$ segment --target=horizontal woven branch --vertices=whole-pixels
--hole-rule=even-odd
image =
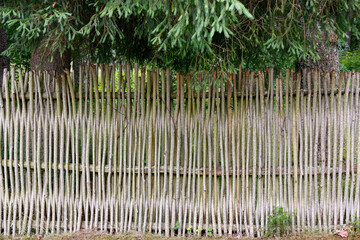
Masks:
[[[152,174],[175,174],[184,175],[189,173],[199,175],[206,175],[204,176],[212,175],[216,176],[227,175],[231,176],[242,175],[255,175],[259,176],[270,175],[294,175],[294,168],[292,167],[288,169],[276,167],[272,167],[271,169],[267,170],[263,168],[255,170],[255,174],[253,168],[251,168],[246,171],[239,170],[237,171],[230,168],[226,171],[222,170],[218,168],[217,170],[206,168],[207,169],[199,168],[201,169],[183,170],[185,169],[180,167],[178,171],[177,168],[169,169],[169,166],[166,167],[162,166],[157,168],[153,167],[149,169],[148,167],[140,168],[116,168],[116,171],[113,167],[105,166],[103,169],[99,166],[95,166],[91,164],[87,166],[80,165],[76,165],[71,163],[62,165],[58,164],[55,168],[55,165],[47,166],[43,163],[41,163],[40,168],[43,170],[48,169],[55,170],[63,169],[63,171],[76,171],[83,172],[85,168],[88,168],[88,171],[97,173],[101,172],[110,173],[117,173],[121,172],[131,174],[140,174],[142,173],[147,174],[151,173]],[[322,174],[328,175],[329,174],[331,175],[340,173],[340,168],[326,168],[327,172],[323,172],[323,169],[320,167],[315,168],[313,167],[307,167],[307,175]],[[347,171],[356,174],[357,172],[357,165],[349,169],[341,169],[341,173],[347,173]],[[2,165],[8,167],[12,164],[13,167],[20,167],[20,162],[16,166],[14,162],[10,160],[8,160],[6,165]],[[300,170],[296,175],[305,176],[304,170]],[[34,162],[30,162],[30,168],[35,168],[37,167]],[[27,164],[22,163],[24,168],[28,168]]]
[[[110,92],[111,99],[117,99],[122,97],[127,98],[127,93],[117,92]],[[250,94],[242,93],[241,91],[237,91],[235,95],[239,98],[252,96],[254,98],[259,95],[254,92]],[[40,98],[46,99],[50,98],[56,100],[57,98],[56,93],[52,92],[48,93],[42,93]],[[340,91],[336,88],[333,92],[329,89],[327,90],[320,90],[321,95],[329,95],[333,94],[337,95]],[[196,94],[191,97],[197,99],[198,97],[202,98],[205,93],[205,98],[209,98],[209,92],[204,92],[200,91],[199,95]],[[282,95],[283,97],[287,95],[290,96],[296,96],[296,90],[288,93],[286,91],[282,91]],[[17,99],[17,98],[21,99],[23,98],[22,94],[17,96],[14,92],[8,97],[11,99]],[[300,90],[300,94],[302,94],[305,96],[309,95],[309,90]],[[82,93],[81,99],[85,99],[85,98],[89,99],[90,93],[86,94]],[[25,99],[27,100],[31,99],[29,91],[24,94]],[[171,94],[169,99],[177,99],[177,94]],[[348,94],[355,94],[360,92],[360,88],[358,91],[349,91]],[[130,99],[134,99],[136,95],[132,92],[130,95]],[[265,97],[270,96],[269,92],[265,92],[263,96]],[[80,99],[80,93],[75,94],[76,99]],[[345,89],[341,89],[341,94],[345,94]],[[99,94],[107,94],[107,92],[99,92]],[[225,92],[224,95],[226,97],[229,95]],[[189,97],[185,94],[184,97],[186,99]],[[3,94],[2,97],[4,99],[7,97]],[[272,93],[272,97],[276,95],[276,93]],[[150,96],[150,99],[153,99],[153,96]],[[95,91],[91,94],[95,95]],[[37,94],[35,91],[33,94]],[[311,94],[315,94],[313,91]]]

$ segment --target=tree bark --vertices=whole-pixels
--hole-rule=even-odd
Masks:
[[[32,53],[30,61],[30,66],[32,70],[38,70],[47,71],[58,76],[60,76],[65,70],[66,69],[70,69],[71,57],[70,51],[68,50],[66,51],[61,55],[59,51],[54,52],[51,56],[51,54],[50,50],[45,49],[41,48],[38,48]],[[52,55],[54,57],[51,59]]]
[[[0,88],[2,87],[3,77],[3,73],[5,68],[9,68],[9,58],[5,56],[0,55]],[[1,53],[7,49],[7,34],[5,29],[1,28],[0,29],[0,53]]]
[[[322,30],[318,23],[318,29],[314,30],[307,34],[308,39],[314,43],[313,47],[317,54],[319,55],[320,59],[314,62],[311,58],[303,59],[297,61],[296,66],[296,70],[303,73],[305,69],[319,69],[322,77],[321,78],[323,81],[323,75],[326,73],[330,73],[335,70],[336,79],[338,79],[339,73],[339,52],[338,39],[336,34],[331,29],[329,33],[324,30]],[[302,88],[306,88],[308,83],[304,82],[305,78],[303,75],[302,80],[302,85],[301,83]],[[323,84],[320,85],[323,86]]]
[[[81,80],[79,80],[81,61],[81,57],[80,59],[79,55],[74,55],[72,61],[73,65],[72,68],[73,66],[74,76],[74,85],[75,89],[78,89],[79,87],[79,81]],[[79,47],[78,49],[77,47],[77,51],[80,51]]]
[[[348,37],[346,40],[347,44],[350,50],[351,48],[351,42],[352,30],[351,28],[345,33],[349,36]],[[349,19],[352,19],[353,15],[353,10],[351,10],[349,14]]]

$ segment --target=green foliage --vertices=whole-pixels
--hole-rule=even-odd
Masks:
[[[45,1],[36,1],[5,1],[5,3],[0,9],[0,15],[3,23],[11,32],[10,36],[12,41],[5,54],[11,57],[14,53],[25,47],[31,51],[36,47],[41,46],[55,52],[58,50],[62,53],[68,48],[72,48],[77,34],[77,26],[79,26],[81,22],[80,18],[71,12],[69,12],[71,7],[74,11],[80,7],[78,4],[64,3]]]
[[[212,237],[213,235],[213,229],[209,227],[208,229],[207,227],[206,234],[208,237]]]
[[[222,69],[231,73],[240,65],[252,69],[275,66],[282,68],[293,67],[296,60],[303,58],[310,58],[314,60],[319,58],[314,48],[315,36],[322,37],[333,31],[341,41],[347,38],[346,32],[351,28],[353,37],[358,38],[360,34],[357,27],[360,8],[360,0],[337,1],[333,0],[258,1],[246,0],[191,0],[187,1],[177,0],[168,1],[148,0],[70,0],[51,1],[47,0],[21,0],[17,1],[7,0],[0,7],[0,24],[7,29],[10,36],[10,48],[4,53],[12,59],[19,59],[23,51],[27,54],[38,47],[54,52],[59,50],[61,54],[68,49],[73,50],[73,57],[84,58],[91,62],[110,62],[123,59],[161,67],[168,66],[175,70],[184,72],[188,71]],[[352,17],[348,18],[351,11]]]
[[[176,223],[175,227],[171,228],[171,230],[177,230],[181,228],[179,221],[176,221]]]
[[[228,37],[233,34],[228,27],[239,21],[239,17],[243,15],[248,18],[252,18],[251,14],[243,4],[237,0],[214,1],[212,2],[195,0],[189,1],[153,1],[145,0],[129,1],[109,0],[77,1],[62,0],[54,2],[46,0],[42,1],[37,0],[27,1],[5,1],[0,8],[0,17],[2,25],[9,29],[15,30],[10,36],[14,40],[5,54],[11,57],[21,46],[31,50],[40,47],[44,49],[63,53],[68,49],[74,50],[77,54],[81,53],[82,57],[86,57],[93,61],[108,62],[124,57],[128,60],[142,62],[148,59],[158,65],[173,65],[179,69],[187,70],[182,66],[196,63],[192,60],[195,55],[209,56],[214,54],[212,48],[212,40],[215,34],[220,34]],[[174,52],[168,56],[162,52]]]
[[[355,50],[346,52],[347,53],[341,56],[340,57],[339,62],[340,66],[340,70],[345,71],[350,71],[354,70],[359,73],[360,69],[360,48],[356,49]]]
[[[117,16],[118,18],[125,17],[135,14],[143,14],[150,20],[156,21],[155,27],[151,32],[151,42],[159,47],[160,51],[162,49],[166,50],[170,48],[178,47],[185,56],[187,48],[191,46],[196,51],[204,52],[207,49],[211,51],[211,43],[215,33],[223,33],[227,37],[233,34],[228,27],[239,21],[239,16],[244,15],[250,19],[254,18],[241,2],[237,0],[209,1],[194,0],[186,1],[158,1],[154,0],[136,1],[127,1],[113,0],[111,1],[106,1],[106,5],[99,15],[100,18]],[[159,20],[152,19],[156,16],[161,17]],[[93,27],[88,25],[84,28],[90,27]]]
[[[201,234],[202,234],[202,232],[204,229],[203,230],[201,226],[200,226],[197,228],[195,232],[194,232],[192,225],[190,225],[186,230],[188,234],[189,235],[193,235],[196,231],[196,233]],[[208,228],[206,231],[207,236],[212,236],[212,228]]]
[[[190,235],[194,234],[192,225],[190,225],[186,230],[189,235]],[[171,228],[171,230],[177,230],[181,228],[179,221],[176,221],[175,227]],[[213,232],[212,228],[207,228],[206,231],[206,235],[208,236],[212,236],[212,230]],[[203,230],[201,227],[199,227],[196,229],[196,233],[197,233],[201,234]]]
[[[283,207],[275,207],[272,212],[272,213],[269,217],[268,215],[268,220],[266,236],[272,236],[277,235],[281,236],[289,233],[291,229],[292,221],[293,214],[288,212],[284,211]]]
[[[360,233],[360,219],[356,218],[355,217],[354,221],[350,222],[349,224],[349,228],[350,232],[355,232]]]
[[[187,230],[188,234],[192,234],[193,233],[192,226],[191,224],[186,230]]]
[[[344,41],[340,41],[339,44],[339,66],[341,71],[350,71],[355,70],[353,71],[359,72],[360,70],[360,47],[357,42],[357,41],[349,45],[348,42]],[[344,153],[345,155],[345,150]]]

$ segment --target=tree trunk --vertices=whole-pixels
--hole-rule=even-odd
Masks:
[[[58,76],[59,76],[63,73],[65,69],[70,69],[71,56],[69,50],[65,51],[61,56],[59,51],[57,51],[51,55],[51,54],[50,50],[39,48],[32,53],[30,61],[30,65],[32,70],[40,70],[47,71]],[[52,55],[53,57],[51,60]]]
[[[347,44],[350,50],[351,48],[351,42],[352,30],[351,28],[345,33],[349,36],[348,37],[346,40]],[[349,14],[349,19],[351,20],[353,16],[353,10],[351,10]]]
[[[81,57],[80,59],[79,55],[75,55],[74,57],[73,55],[73,64],[74,80],[74,85],[75,89],[78,89],[79,87],[79,78],[81,62]],[[78,49],[77,47],[77,51],[80,51],[79,47]]]
[[[9,58],[5,56],[0,55],[0,88],[2,87],[3,77],[3,73],[5,68],[9,68]],[[0,28],[0,53],[1,53],[7,49],[7,34],[5,29]]]
[[[337,36],[334,31],[326,32],[325,30],[321,31],[321,28],[318,23],[318,28],[307,34],[307,36],[310,40],[314,42],[314,50],[316,51],[320,58],[319,60],[315,61],[309,58],[299,60],[296,64],[296,70],[303,73],[305,69],[319,69],[321,73],[321,77],[324,73],[330,73],[335,70],[336,79],[338,79],[339,73],[339,51],[338,40]],[[307,83],[304,81],[302,81],[301,88],[306,88]],[[320,29],[321,32],[319,33],[317,29]],[[303,75],[302,80],[305,79]],[[317,33],[319,36],[321,37],[317,37]],[[323,77],[320,79],[324,79]]]

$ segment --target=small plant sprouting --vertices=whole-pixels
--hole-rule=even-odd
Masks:
[[[355,218],[352,222],[349,223],[349,231],[351,232],[355,232],[360,233],[360,220],[359,218]]]
[[[188,234],[192,234],[192,225],[190,225],[187,229]]]
[[[180,227],[179,221],[176,221],[175,227],[171,228],[171,230],[176,230],[180,229],[181,225]]]
[[[213,229],[209,227],[208,229],[207,227],[206,233],[208,237],[212,237],[213,235]]]
[[[192,225],[190,225],[186,230],[188,234],[188,235],[192,235],[196,233],[195,232],[201,235],[204,229],[203,228],[199,226],[196,230],[196,231],[194,230]],[[213,236],[213,229],[209,227],[210,228],[207,228],[205,232],[207,234],[205,235],[209,237]]]
[[[283,207],[275,207],[272,212],[272,213],[268,218],[268,223],[266,236],[272,236],[277,235],[282,236],[289,233],[291,230],[292,221],[293,213],[291,213],[284,211]]]

